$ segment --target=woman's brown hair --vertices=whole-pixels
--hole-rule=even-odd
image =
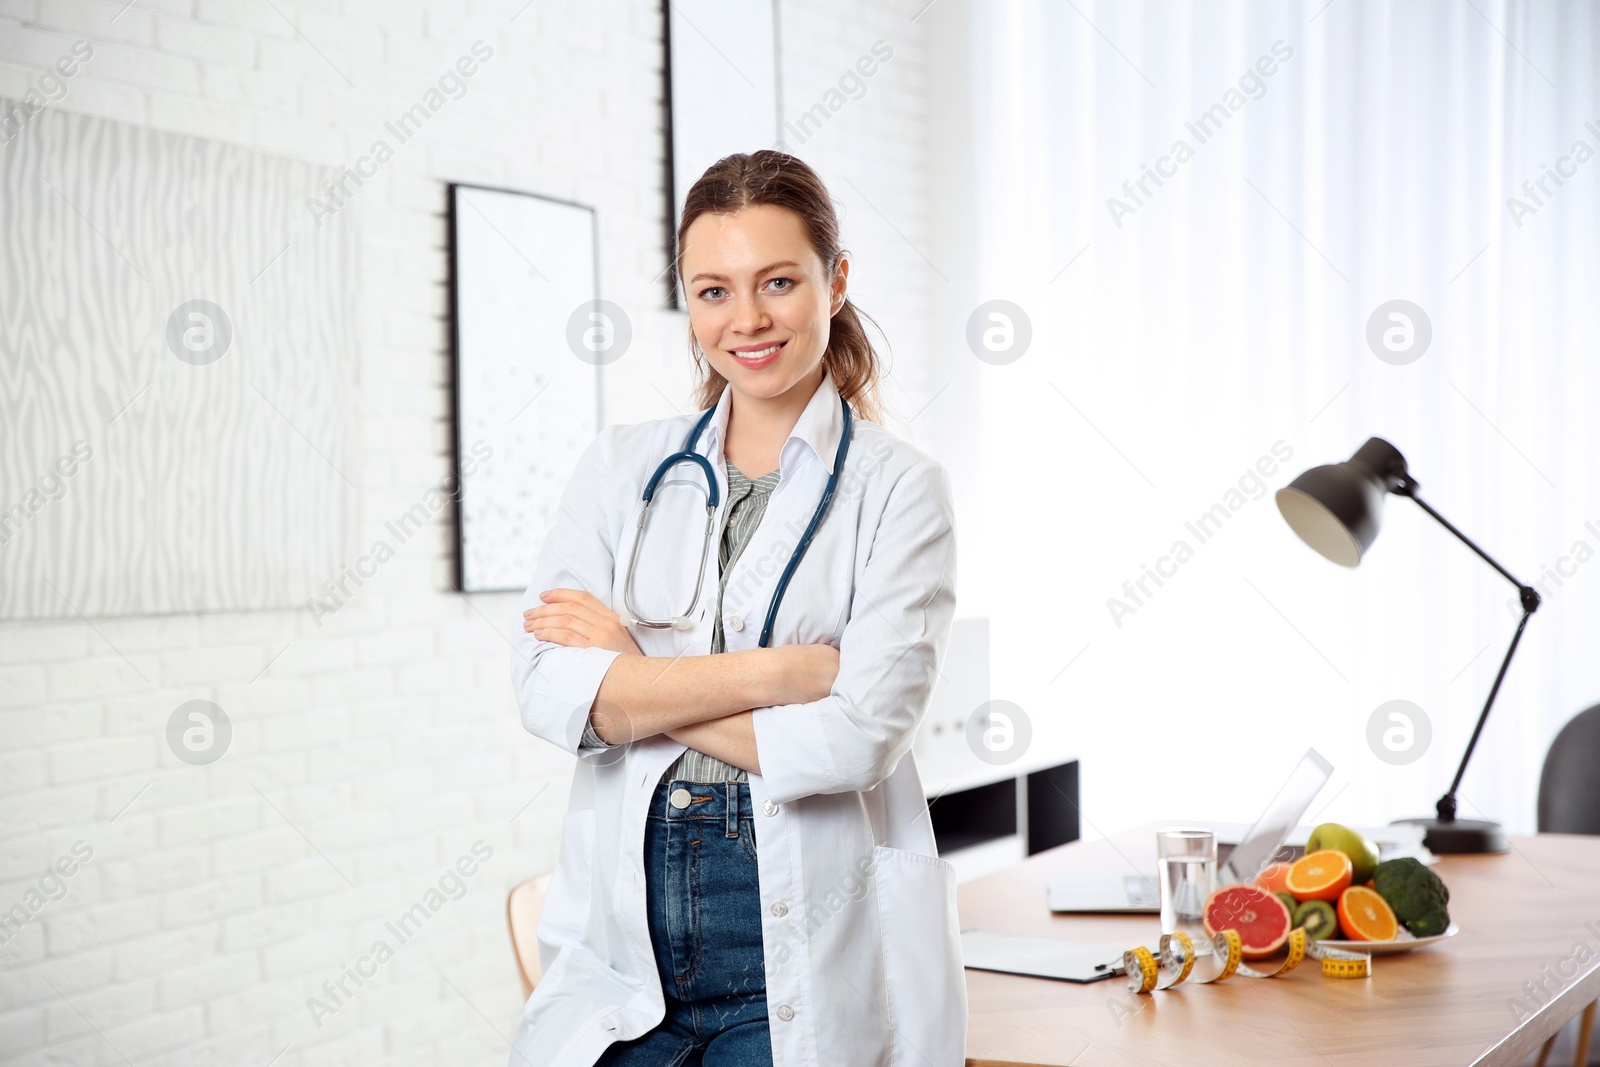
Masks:
[[[789,209],[799,216],[831,281],[844,250],[840,247],[838,218],[832,200],[819,176],[801,159],[778,150],[727,155],[709,167],[688,192],[677,234],[675,265],[681,279],[684,238],[692,223],[704,213],[733,214],[750,205],[770,205]],[[867,336],[861,319],[878,324],[854,307],[848,297],[830,320],[829,338],[823,361],[839,393],[864,420],[883,423],[879,391],[881,360]],[[698,409],[715,406],[727,381],[706,361],[690,328],[690,346],[701,378],[694,390]]]

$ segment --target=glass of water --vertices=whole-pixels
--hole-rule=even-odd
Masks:
[[[1198,952],[1206,952],[1209,942],[1203,923],[1203,906],[1217,885],[1217,851],[1214,831],[1196,828],[1169,828],[1157,831],[1161,926],[1162,933],[1184,932],[1192,939]]]

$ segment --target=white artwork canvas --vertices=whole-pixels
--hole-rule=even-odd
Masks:
[[[463,592],[522,591],[530,580],[537,555],[577,461],[601,427],[599,367],[627,347],[626,322],[598,299],[595,213],[592,208],[524,193],[457,185],[451,187],[451,220],[455,317],[457,446],[460,475],[458,578]]]
[[[668,58],[673,188],[669,246],[670,250],[688,191],[710,165],[728,154],[771,148],[778,144],[780,119],[778,25],[776,0],[674,0],[666,6],[669,49]],[[674,291],[675,306],[682,307],[682,293]]]
[[[12,620],[297,608],[353,558],[359,501],[353,400],[359,363],[354,324],[359,278],[355,206],[319,216],[307,208],[336,176],[335,170],[223,143],[46,108],[10,126],[0,162],[0,221],[6,232],[0,327],[0,618]],[[0,114],[16,116],[18,104],[0,99]]]

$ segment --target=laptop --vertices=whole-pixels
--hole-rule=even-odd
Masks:
[[[1251,881],[1270,863],[1297,858],[1304,854],[1303,844],[1286,845],[1308,808],[1332,775],[1333,765],[1313,749],[1308,749],[1258,820],[1240,835],[1237,827],[1218,829],[1218,886]],[[1101,873],[1056,876],[1048,884],[1049,907],[1052,912],[1105,913],[1159,913],[1160,896],[1155,874]]]

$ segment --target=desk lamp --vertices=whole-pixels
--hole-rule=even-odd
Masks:
[[[1523,584],[1417,495],[1418,483],[1409,475],[1404,457],[1391,443],[1373,436],[1347,462],[1317,466],[1303,473],[1275,494],[1278,508],[1293,531],[1314,550],[1337,565],[1354,568],[1378,534],[1383,502],[1387,493],[1408,497],[1519,589],[1523,612],[1450,788],[1436,803],[1436,818],[1397,820],[1424,826],[1426,847],[1438,854],[1496,853],[1509,851],[1509,843],[1497,823],[1456,818],[1456,793],[1527,622],[1541,602],[1537,590]]]

